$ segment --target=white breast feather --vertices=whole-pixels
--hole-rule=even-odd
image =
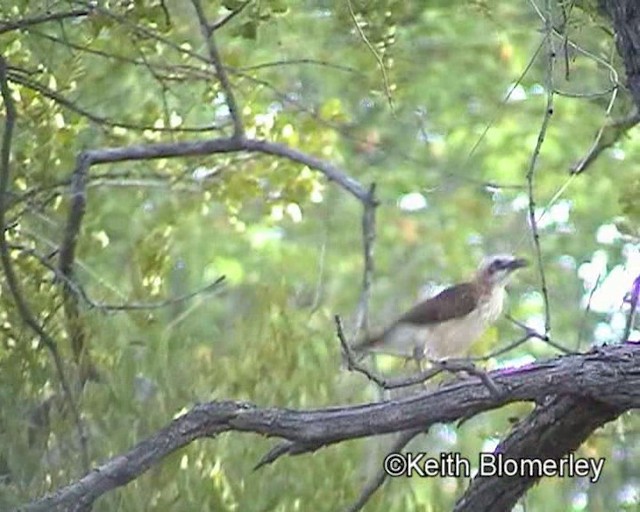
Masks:
[[[489,300],[483,301],[481,307],[473,311],[464,317],[448,321],[431,327],[426,335],[425,344],[425,355],[432,359],[438,359],[463,356],[474,342],[483,334],[487,327],[496,321],[502,311],[505,293],[504,288],[500,287],[494,291]]]

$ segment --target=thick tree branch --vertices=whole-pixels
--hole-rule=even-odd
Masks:
[[[540,405],[527,417],[517,424],[509,436],[499,444],[495,451],[511,459],[546,459],[558,460],[566,454],[574,451],[598,428],[622,414],[624,409],[590,398],[570,396],[557,396]],[[512,509],[520,497],[538,481],[537,477],[520,475],[516,477],[476,477],[454,508],[454,512],[492,512]]]
[[[434,391],[426,391],[400,399],[377,403],[303,411],[277,408],[260,408],[250,403],[230,401],[201,403],[125,454],[109,460],[78,481],[27,506],[27,511],[76,510],[72,507],[85,507],[107,491],[130,482],[169,454],[199,438],[211,437],[227,431],[249,432],[286,439],[288,450],[279,453],[302,453],[347,440],[387,433],[421,429],[425,430],[435,423],[450,422],[519,401],[534,401],[541,404],[548,395],[566,396],[595,403],[603,403],[618,415],[628,409],[640,407],[640,343],[624,343],[595,349],[585,354],[568,355],[520,368],[489,372],[490,377],[503,392],[500,398],[494,397],[483,383],[473,376],[450,383]]]
[[[334,181],[367,206],[371,200],[369,191],[358,182],[330,163],[298,150],[278,143],[254,139],[221,138],[197,141],[151,144],[89,150],[78,156],[76,169],[73,174],[71,188],[71,205],[59,257],[59,267],[62,274],[70,278],[75,256],[75,247],[85,209],[87,173],[92,165],[107,163],[205,155],[220,153],[243,152],[260,153],[285,158],[307,166],[324,174],[330,181]]]
[[[627,80],[627,85],[637,109],[640,111],[640,4],[635,0],[600,0],[600,5],[608,14],[611,18],[616,36],[616,44],[618,51],[624,62]]]

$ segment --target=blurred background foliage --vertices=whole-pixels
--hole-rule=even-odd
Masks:
[[[215,399],[247,399],[260,405],[311,408],[379,399],[377,391],[361,377],[342,371],[332,315],[340,314],[352,325],[362,282],[361,204],[319,174],[288,161],[255,154],[226,154],[197,158],[117,163],[91,168],[87,209],[79,243],[77,279],[97,304],[144,304],[189,294],[225,274],[226,286],[162,308],[115,312],[83,305],[82,321],[101,380],[88,383],[79,398],[93,463],[122,452],[197,402]],[[255,0],[215,34],[249,135],[280,142],[334,162],[365,185],[375,181],[379,200],[370,324],[382,325],[421,296],[467,276],[485,253],[505,251],[535,259],[529,222],[526,174],[545,113],[548,87],[539,2],[426,2],[393,0],[310,1]],[[33,312],[58,342],[73,375],[58,283],[43,263],[54,262],[69,206],[68,185],[76,156],[82,149],[221,136],[230,116],[204,49],[193,7],[188,0],[99,2],[90,16],[0,32],[0,50],[11,66],[12,90],[19,113],[12,154],[9,220],[16,268]],[[556,104],[535,171],[535,205],[551,305],[551,338],[572,350],[621,339],[627,315],[623,300],[639,270],[640,181],[638,129],[627,130],[580,175],[571,176],[570,169],[587,154],[599,129],[633,113],[631,100],[623,89],[609,110],[615,73],[625,76],[607,20],[588,4],[552,2],[557,55],[553,77]],[[247,511],[339,510],[356,498],[367,476],[377,471],[389,439],[377,438],[340,444],[311,455],[284,459],[255,473],[252,467],[274,442],[248,435],[229,434],[182,449],[132,483],[98,500],[95,510],[147,511],[184,510]],[[53,410],[48,429],[34,412],[60,389],[49,354],[22,321],[4,284],[1,297],[2,341],[0,348],[0,510],[55,489],[80,475],[79,448],[71,419]],[[639,419],[627,414],[594,435],[578,452],[608,458],[601,481],[545,479],[525,497],[521,511],[637,510],[640,503]],[[510,430],[510,419],[526,414],[531,406],[519,404],[477,417],[460,427],[442,425],[411,445],[412,450],[458,451],[474,460],[479,450],[490,450]],[[366,511],[448,510],[467,485],[464,479],[398,480],[389,483],[367,504]],[[510,288],[509,313],[535,329],[544,330],[544,306],[536,267],[520,274]],[[0,18],[6,23],[85,5],[78,1],[0,0]],[[558,354],[541,340],[533,340],[485,365],[489,368],[520,364]],[[474,347],[482,355],[523,335],[504,319]],[[209,19],[222,18],[244,1],[204,1]],[[400,362],[382,358],[378,362],[385,371],[402,371]]]

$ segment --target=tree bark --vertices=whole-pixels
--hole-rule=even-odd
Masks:
[[[623,60],[627,77],[627,85],[636,106],[640,112],[640,2],[636,0],[601,0],[600,6],[611,18],[616,38],[616,44],[618,52]]]

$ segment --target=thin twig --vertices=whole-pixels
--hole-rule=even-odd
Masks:
[[[499,348],[492,352],[486,355],[472,358],[472,360],[477,361],[486,361],[492,359],[509,352],[514,349],[521,345],[533,337],[534,337],[534,332],[526,332],[524,336],[513,342],[504,347]]]
[[[196,12],[200,26],[202,35],[207,46],[210,62],[214,68],[225,96],[225,98],[234,127],[233,137],[240,140],[244,135],[244,129],[240,111],[236,101],[234,93],[225,68],[222,63],[215,41],[214,28],[210,26],[207,20],[200,0],[191,0]]]
[[[565,71],[565,81],[570,81],[570,63],[568,47],[568,34],[567,32],[569,19],[574,5],[573,0],[567,9],[563,2],[560,3],[560,8],[562,16],[562,24],[558,31],[560,33],[564,33],[564,39],[562,45],[564,59]]]
[[[605,272],[600,272],[596,281],[590,291],[584,313],[581,318],[577,330],[577,336],[575,350],[578,351],[580,347],[583,333],[589,312],[590,312],[593,298],[605,275]]]
[[[535,216],[534,179],[535,170],[550,120],[553,113],[554,105],[553,74],[555,57],[555,51],[551,32],[552,26],[550,2],[546,0],[546,11],[545,22],[546,44],[548,55],[545,84],[547,98],[545,112],[537,140],[526,175],[529,201],[528,210],[532,236],[535,249],[545,313],[545,334],[548,335],[551,329],[551,318],[549,300],[540,244],[540,237]]]
[[[32,26],[53,21],[59,21],[71,18],[83,17],[91,14],[91,9],[74,9],[76,10],[48,13],[32,17],[22,18],[16,21],[0,21],[0,35],[15,30],[23,30]]]
[[[350,16],[355,27],[360,37],[363,41],[376,60],[382,76],[385,93],[392,114],[395,115],[395,110],[389,82],[385,66],[381,56],[380,56],[367,37],[362,28],[353,9],[353,6],[351,0],[347,0]]]
[[[204,293],[208,293],[213,291],[219,287],[226,279],[224,275],[219,277],[212,282],[194,291],[174,297],[168,298],[160,301],[147,303],[133,303],[113,304],[95,301],[89,295],[79,283],[62,274],[54,264],[50,262],[48,257],[39,253],[34,249],[18,244],[11,244],[10,248],[23,254],[34,258],[42,265],[54,274],[55,278],[60,280],[69,286],[73,292],[77,295],[86,303],[89,308],[99,310],[105,312],[115,312],[141,310],[150,310],[159,309],[175,305],[189,300]]]
[[[362,332],[368,332],[369,326],[369,304],[374,268],[374,261],[373,256],[376,233],[376,226],[375,211],[378,204],[375,198],[375,183],[370,186],[366,199],[363,203],[362,230],[363,252],[363,270],[362,289],[358,305],[358,309],[354,339]]]
[[[544,37],[538,46],[531,56],[527,64],[516,80],[512,85],[503,99],[501,103],[495,111],[493,116],[485,126],[482,132],[469,151],[465,159],[464,166],[468,165],[471,159],[489,131],[498,119],[513,93],[518,87],[535,62],[539,53],[544,45]]]
[[[597,133],[592,145],[582,159],[571,168],[570,173],[578,175],[585,171],[600,155],[605,150],[613,146],[640,122],[640,114],[635,112],[624,118],[610,122],[604,121]],[[613,105],[611,101],[605,115],[608,117],[610,109]]]
[[[346,339],[341,319],[339,315],[335,315],[334,320],[336,324],[336,330],[339,341],[341,345],[342,352],[346,361],[347,369],[350,371],[355,371],[361,373],[370,380],[377,384],[379,386],[383,388],[385,387],[386,381],[381,377],[370,371],[364,366],[358,363],[354,354],[349,344]]]
[[[424,382],[434,377],[442,372],[445,368],[436,367],[430,368],[409,376],[392,379],[387,379],[370,370],[365,366],[359,363],[345,337],[344,330],[340,316],[336,315],[334,318],[336,325],[336,331],[348,370],[360,373],[383,389],[389,390],[407,387]]]
[[[237,72],[246,72],[277,67],[309,65],[328,68],[332,70],[341,71],[360,78],[364,78],[366,74],[356,68],[344,64],[329,62],[321,59],[307,58],[292,58],[247,65],[241,67],[237,67],[232,71]]]
[[[554,348],[565,354],[572,354],[576,352],[566,348],[559,343],[552,340],[548,334],[543,334],[531,328],[525,324],[507,314],[506,318],[519,327],[528,335],[527,339],[531,338],[535,338],[540,340],[548,344]]]
[[[171,127],[169,126],[161,127],[153,125],[146,125],[116,121],[110,119],[106,117],[95,114],[87,110],[66,98],[61,94],[35,81],[28,78],[20,73],[10,72],[10,80],[27,88],[37,92],[54,101],[61,106],[99,125],[115,128],[122,128],[130,130],[174,133],[178,132],[189,133],[203,133],[222,130],[222,126],[214,124],[201,127]]]
[[[232,20],[239,14],[250,4],[252,0],[247,0],[237,8],[226,15],[219,20],[210,25],[211,33],[223,27]]]
[[[492,396],[496,399],[500,399],[503,394],[491,377],[484,371],[476,367],[473,362],[468,359],[462,359],[458,360],[450,359],[449,360],[435,361],[433,363],[444,370],[451,373],[459,373],[463,372],[478,377],[489,391]]]

